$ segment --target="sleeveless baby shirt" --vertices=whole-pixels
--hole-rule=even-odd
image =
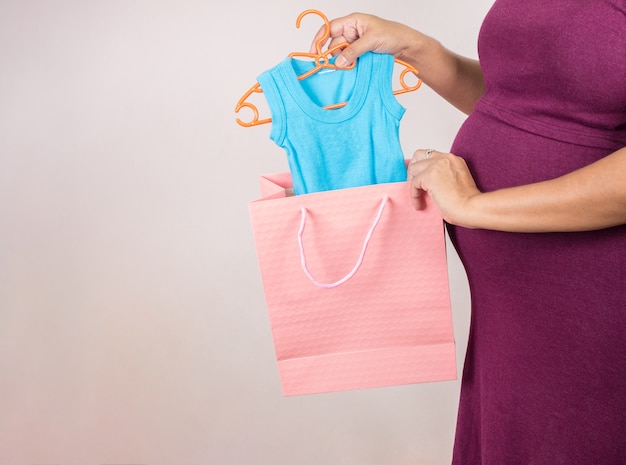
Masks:
[[[392,84],[394,56],[369,52],[359,58],[355,67],[349,70],[324,69],[302,80],[297,77],[316,66],[310,61],[288,58],[258,77],[272,116],[270,139],[285,150],[296,195],[380,183],[406,181],[406,170],[399,137],[399,125],[405,111],[393,94]],[[347,102],[344,107],[331,110],[322,107],[339,102]]]

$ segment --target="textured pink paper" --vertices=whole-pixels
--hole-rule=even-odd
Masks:
[[[428,201],[425,210],[415,211],[410,202],[408,183],[391,183],[287,197],[284,190],[291,186],[288,172],[261,177],[262,198],[249,204],[251,219],[280,376],[285,396],[456,379],[455,347],[451,315],[443,222],[441,216]],[[364,240],[384,196],[389,196],[380,221],[370,239],[362,264],[352,278],[338,287],[326,289],[318,287],[307,278],[301,266],[298,239],[302,207],[307,209],[308,217],[303,239],[308,269],[321,282],[335,282],[352,269],[361,251]]]

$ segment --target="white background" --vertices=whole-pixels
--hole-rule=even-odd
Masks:
[[[161,465],[436,465],[450,462],[459,387],[458,381],[286,398],[282,396],[246,203],[258,197],[258,175],[287,170],[285,153],[269,140],[269,125],[244,128],[235,123],[234,105],[261,72],[275,65],[291,51],[306,51],[321,21],[308,15],[298,30],[294,23],[300,11],[316,7],[331,18],[359,10],[403,22],[434,36],[450,49],[475,58],[477,32],[491,1],[462,2],[449,0],[393,1],[234,1],[215,4],[206,0],[86,1],[0,0],[0,465],[79,465],[128,464]],[[417,147],[448,150],[464,116],[423,86],[419,91],[397,97],[407,109],[401,128],[401,142],[408,158]],[[469,298],[465,276],[454,250],[449,246],[450,279],[460,378],[469,322]]]

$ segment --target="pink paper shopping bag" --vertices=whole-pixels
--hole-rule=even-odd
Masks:
[[[287,196],[292,180],[287,172],[261,177],[262,198],[248,204],[280,377],[285,395],[298,395],[389,386],[456,379],[455,347],[451,314],[443,222],[435,208],[427,202],[426,210],[415,211],[411,205],[408,183],[381,184],[295,196]]]

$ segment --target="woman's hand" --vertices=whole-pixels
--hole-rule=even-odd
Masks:
[[[472,227],[471,212],[471,201],[481,195],[465,162],[462,158],[449,153],[443,153],[432,150],[417,150],[408,166],[408,176],[410,183],[410,189],[413,206],[417,209],[423,208],[423,194],[427,192],[441,213],[445,221],[452,224],[468,227]]]
[[[329,48],[344,42],[351,44],[340,53],[335,62],[338,67],[346,67],[350,65],[360,56],[369,51],[389,54],[400,57],[405,49],[415,44],[416,38],[421,37],[420,33],[402,24],[384,19],[371,15],[359,13],[353,13],[330,21],[330,39]],[[323,38],[327,27],[323,26],[314,37],[311,47],[311,53],[315,53],[319,41]]]

